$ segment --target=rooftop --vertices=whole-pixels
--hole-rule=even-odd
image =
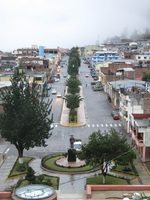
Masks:
[[[131,80],[117,80],[119,81],[115,81],[109,82],[110,86],[111,84],[113,88],[116,89],[125,88],[129,87],[133,87],[134,85],[134,87],[145,88],[145,81]]]
[[[119,71],[127,71],[125,72],[132,71],[136,71],[134,69],[130,68],[120,68],[116,70]]]
[[[137,125],[139,127],[146,127],[150,126],[150,120],[148,119],[136,119]]]

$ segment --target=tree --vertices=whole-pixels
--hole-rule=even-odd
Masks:
[[[81,84],[81,83],[76,77],[72,76],[67,80],[66,86],[67,84],[68,88],[68,93],[75,94],[75,93],[79,93],[80,89],[79,87]]]
[[[91,136],[90,135],[88,144],[82,145],[81,149],[82,149],[78,156],[81,160],[85,160],[87,164],[94,166],[95,166],[99,165],[101,169],[103,177],[103,184],[107,183],[106,182],[106,174],[107,176],[109,166],[112,160],[118,161],[120,160],[124,160],[130,158],[130,162],[131,161],[136,158],[136,154],[135,153],[127,142],[126,138],[121,138],[118,133],[115,129],[111,129],[108,133],[106,132],[105,131],[103,135],[100,130],[97,132],[93,132]]]
[[[73,94],[74,95],[70,94],[72,95],[67,95],[64,97],[67,104],[68,105],[66,105],[68,109],[69,107],[71,111],[74,110],[74,109],[79,107],[80,101],[82,101],[83,97],[82,99],[79,95]]]
[[[70,52],[69,55],[70,59],[71,57],[75,57],[76,58],[78,63],[78,68],[80,65],[80,61],[81,63],[80,58],[78,50],[78,47],[73,47]]]
[[[18,151],[19,161],[23,160],[22,159],[24,149],[28,150],[36,146],[40,147],[41,146],[47,146],[46,141],[51,135],[50,131],[51,129],[51,124],[53,120],[53,116],[49,117],[51,112],[51,100],[44,101],[44,97],[39,97],[36,87],[37,83],[33,82],[31,87],[31,85],[24,74],[15,73],[11,79],[11,86],[3,91],[1,91],[1,96],[2,104],[4,112],[0,114],[0,129],[2,137],[8,141],[12,144],[14,144]]]
[[[78,74],[79,69],[78,69],[80,66],[80,61],[81,63],[80,58],[78,51],[78,48],[73,47],[70,52],[69,55],[68,71],[68,74],[71,75],[73,73]]]
[[[78,74],[78,59],[77,61],[76,57],[71,57],[70,59],[69,57],[68,70],[68,74],[71,75],[73,73]]]
[[[144,72],[143,74],[142,81],[148,81],[149,83],[150,79],[150,73]]]

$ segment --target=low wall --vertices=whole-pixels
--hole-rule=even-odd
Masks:
[[[149,191],[150,189],[150,185],[87,185],[87,199],[90,199],[92,196],[92,191],[142,191],[140,190],[145,191]]]
[[[11,196],[11,192],[0,192],[0,199],[6,198],[10,198]]]

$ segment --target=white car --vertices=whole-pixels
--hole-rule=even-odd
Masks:
[[[81,151],[81,147],[82,143],[81,140],[76,140],[73,145],[74,149],[77,151]]]
[[[55,79],[54,78],[55,82],[59,82],[60,79],[56,78]]]
[[[51,88],[51,84],[48,83],[46,86],[47,90],[50,90]]]
[[[53,89],[51,93],[52,94],[56,94],[56,92],[57,94],[56,89]]]

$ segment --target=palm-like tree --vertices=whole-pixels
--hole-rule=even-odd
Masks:
[[[67,81],[66,85],[68,86],[68,91],[67,92],[72,94],[79,93],[80,89],[80,87],[78,87],[82,84],[81,83],[76,77],[70,77]]]
[[[82,97],[81,99],[81,96],[74,94],[69,94],[71,95],[66,95],[64,99],[65,99],[67,108],[70,108],[71,111],[74,110],[74,109],[79,107],[80,103],[83,99]]]

